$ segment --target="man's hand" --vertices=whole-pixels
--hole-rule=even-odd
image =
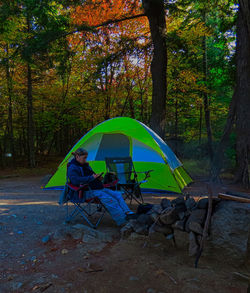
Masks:
[[[104,174],[102,173],[98,174],[93,174],[94,179],[95,179],[99,178],[97,179],[101,181],[103,180],[103,177],[100,175]]]

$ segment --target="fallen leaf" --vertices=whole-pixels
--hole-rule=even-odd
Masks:
[[[79,273],[80,272],[84,272],[84,268],[78,268]]]
[[[155,274],[157,276],[163,275],[168,276],[169,279],[175,284],[177,284],[177,281],[170,275],[165,271],[162,269],[160,269],[156,271]]]
[[[155,274],[156,276],[165,275],[165,271],[161,269],[160,269],[156,271],[155,270]]]
[[[57,251],[59,249],[57,247],[53,247],[49,250],[51,251],[54,252],[52,251]]]
[[[10,281],[14,279],[14,277],[13,276],[9,276],[7,280]]]

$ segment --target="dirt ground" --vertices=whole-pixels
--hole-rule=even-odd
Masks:
[[[65,209],[57,204],[60,191],[47,191],[40,189],[41,177],[23,178],[0,179],[0,293],[19,292],[80,292],[84,293],[99,292],[109,293],[116,292],[148,293],[179,292],[233,292],[247,292],[247,283],[236,276],[235,272],[247,274],[247,267],[236,267],[228,264],[222,255],[201,256],[198,269],[194,269],[194,259],[189,257],[187,250],[179,247],[174,247],[171,241],[148,243],[143,240],[120,240],[119,230],[115,225],[110,216],[106,215],[98,230],[107,231],[113,235],[113,241],[101,249],[86,251],[86,243],[69,238],[62,241],[52,240],[44,244],[42,238],[57,231],[60,227],[64,227]],[[145,201],[159,203],[162,198],[145,195]],[[194,193],[200,194],[199,187],[191,189]],[[81,217],[76,221],[81,224]]]

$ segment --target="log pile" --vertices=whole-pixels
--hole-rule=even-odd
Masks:
[[[139,234],[148,235],[155,233],[161,233],[168,239],[173,239],[175,244],[175,231],[180,230],[189,234],[189,255],[194,256],[198,254],[203,233],[204,225],[206,218],[208,206],[208,198],[203,198],[196,202],[193,198],[188,195],[184,196],[180,196],[173,200],[163,198],[160,204],[151,205],[150,209],[144,213],[140,213],[136,220],[130,220],[121,230],[122,237],[125,238],[134,232]],[[213,199],[213,208],[220,200],[218,199]]]

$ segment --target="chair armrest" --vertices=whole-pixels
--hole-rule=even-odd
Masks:
[[[153,170],[149,170],[147,171],[143,171],[135,172],[135,175],[133,176],[137,177],[137,174],[142,173],[146,174],[145,175],[144,179],[143,180],[143,181],[147,179],[149,176],[150,178],[150,172],[155,171]]]
[[[79,186],[76,186],[70,183],[67,183],[67,186],[71,189],[77,192],[81,190],[87,190],[89,189],[89,185],[88,184],[84,184]]]
[[[149,177],[150,177],[150,172],[155,171],[153,170],[149,170],[147,171],[138,171],[140,172],[135,171],[123,172],[118,172],[115,174],[134,174],[134,178],[138,177],[137,176],[137,174],[141,173],[145,174],[145,176],[144,180]]]
[[[104,184],[102,185],[106,188],[117,186],[116,185],[118,184],[119,180],[116,180],[110,183]]]
[[[90,189],[89,184],[82,184],[84,185],[80,185],[79,190],[89,190]]]
[[[147,171],[139,171],[134,173],[149,173],[155,170],[149,170]]]
[[[152,171],[154,170],[151,170],[147,171],[137,171],[139,172],[135,171],[121,172],[117,172],[114,174],[131,174],[135,173],[133,174],[143,173],[147,173]]]
[[[149,170],[144,173],[150,176],[150,173],[155,170]]]

